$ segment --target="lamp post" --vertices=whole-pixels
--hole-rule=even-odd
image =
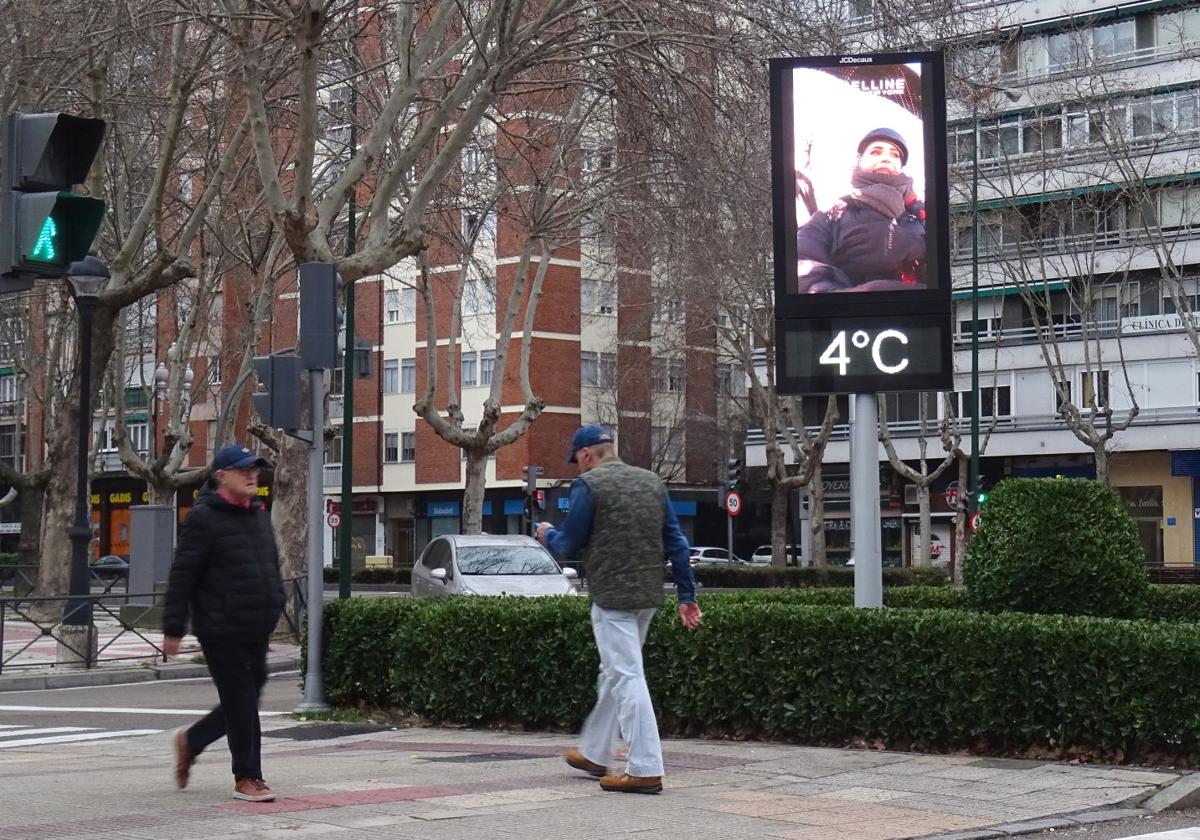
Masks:
[[[89,256],[72,264],[67,278],[79,315],[79,356],[78,363],[80,390],[77,438],[75,522],[66,530],[72,545],[69,596],[64,612],[63,640],[59,650],[59,661],[81,661],[89,667],[93,661],[96,642],[93,623],[87,552],[91,539],[91,528],[88,513],[88,494],[87,467],[91,420],[92,321],[100,293],[110,276],[107,266],[99,259]]]

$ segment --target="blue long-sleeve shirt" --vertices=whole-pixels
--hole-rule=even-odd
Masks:
[[[558,528],[549,528],[546,534],[546,545],[555,556],[562,560],[574,559],[590,538],[594,512],[594,504],[590,489],[583,479],[575,479],[570,488],[568,515]],[[668,496],[664,496],[662,539],[665,553],[671,563],[679,603],[695,603],[695,588],[690,559],[690,549],[686,537],[681,531],[678,520]]]

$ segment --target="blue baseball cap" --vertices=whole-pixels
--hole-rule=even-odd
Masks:
[[[240,469],[252,466],[264,467],[268,466],[268,462],[247,448],[239,444],[228,444],[219,449],[214,455],[212,463],[212,471],[235,469]]]
[[[602,426],[598,424],[589,424],[581,427],[574,433],[571,443],[570,456],[566,459],[568,463],[576,463],[576,454],[580,449],[601,444],[613,444],[613,439],[610,433]]]

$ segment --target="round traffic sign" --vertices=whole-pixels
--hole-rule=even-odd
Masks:
[[[337,513],[330,512],[327,517],[327,523],[330,528],[337,528],[340,524],[340,515]]]
[[[954,482],[949,485],[945,491],[945,499],[948,507],[953,507],[956,505],[958,496],[958,486],[957,482]]]
[[[726,512],[731,516],[736,516],[740,513],[742,506],[742,502],[740,494],[736,491],[730,491],[725,495],[724,505]]]
[[[981,512],[974,512],[969,518],[968,525],[972,533],[976,533],[981,523]]]

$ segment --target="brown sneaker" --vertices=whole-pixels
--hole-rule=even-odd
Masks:
[[[274,801],[275,795],[262,779],[246,779],[238,780],[235,785],[233,798],[253,802],[261,802]]]
[[[607,791],[655,794],[661,792],[663,788],[661,776],[645,777],[632,776],[626,773],[618,775],[607,775],[600,779],[600,785],[603,790]]]
[[[174,738],[174,772],[177,785],[180,789],[186,788],[189,780],[191,766],[195,763],[196,757],[191,752],[187,744],[186,734],[187,730],[183,728],[176,732]]]
[[[576,748],[570,748],[564,754],[564,759],[569,766],[576,769],[598,778],[607,775],[607,768],[589,760]]]

